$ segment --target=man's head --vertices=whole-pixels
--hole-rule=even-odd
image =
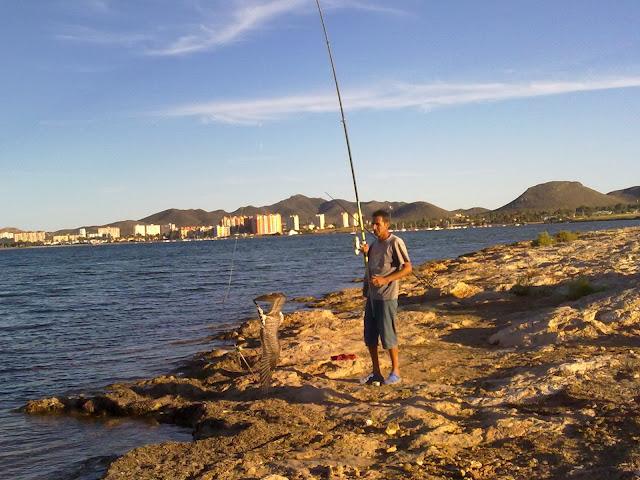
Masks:
[[[373,232],[376,237],[380,240],[385,240],[389,236],[390,214],[385,210],[381,209],[373,212],[372,217],[372,222]]]

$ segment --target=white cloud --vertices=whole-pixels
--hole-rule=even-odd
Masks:
[[[400,83],[391,86],[374,89],[366,88],[361,89],[353,88],[345,92],[343,96],[345,108],[350,111],[379,110],[420,109],[426,111],[441,107],[486,102],[491,102],[581,92],[636,87],[640,87],[640,77],[622,77],[559,82],[542,81],[523,83],[412,84]],[[204,102],[177,106],[152,114],[157,116],[172,117],[196,117],[208,122],[248,125],[254,125],[269,121],[274,121],[301,114],[331,112],[338,111],[337,101],[334,93],[326,93],[245,100]]]
[[[370,2],[358,0],[321,0],[321,5],[323,9],[343,8],[356,9],[372,12],[405,16],[408,14],[405,10],[376,4]]]
[[[154,56],[180,56],[222,47],[241,40],[260,28],[264,28],[277,18],[287,15],[317,14],[315,0],[224,0],[221,4],[223,8],[207,9],[197,2],[191,5],[193,12],[199,18],[188,27],[181,27],[185,31],[177,37],[168,40],[161,38],[158,32],[167,31],[167,27],[159,27],[152,33],[130,33],[106,31],[82,26],[67,27],[62,33],[57,34],[55,38],[70,41],[107,45],[139,46],[144,54]],[[348,9],[369,11],[377,13],[401,15],[406,13],[396,8],[381,6],[368,0],[321,0],[326,10]],[[105,13],[110,10],[109,0],[90,0],[90,6],[92,10]],[[175,31],[175,26],[168,29]]]
[[[96,30],[88,27],[76,26],[70,26],[65,29],[65,32],[57,34],[56,38],[63,40],[78,42],[98,44],[99,45],[121,45],[130,46],[148,41],[151,37],[144,34],[113,32],[108,32]]]
[[[251,32],[260,28],[276,18],[289,14],[295,14],[316,13],[314,0],[270,0],[266,1],[246,0],[241,2],[235,1],[236,8],[226,15],[226,19],[216,25],[199,25],[196,31],[184,35],[163,47],[147,50],[146,54],[164,56],[178,56],[212,49],[230,44],[243,38]],[[402,11],[394,8],[380,6],[365,0],[323,0],[327,9],[356,9],[389,14],[402,14]],[[217,17],[221,16],[222,12],[218,12]]]

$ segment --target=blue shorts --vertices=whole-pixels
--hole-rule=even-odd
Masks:
[[[364,322],[364,341],[367,346],[377,346],[379,337],[383,348],[387,350],[398,345],[395,321],[398,303],[397,299],[389,300],[377,300],[367,299],[366,304]]]

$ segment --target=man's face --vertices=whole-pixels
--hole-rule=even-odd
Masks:
[[[372,226],[374,234],[378,239],[385,239],[389,232],[389,224],[385,222],[384,218],[380,216],[377,216],[372,218]]]

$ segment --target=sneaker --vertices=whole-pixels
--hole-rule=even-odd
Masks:
[[[372,373],[367,376],[361,379],[360,384],[373,385],[377,383],[379,385],[385,382],[384,378],[382,376]]]
[[[398,375],[394,373],[391,373],[389,376],[384,382],[385,385],[389,385],[396,384],[401,382],[401,377]]]

